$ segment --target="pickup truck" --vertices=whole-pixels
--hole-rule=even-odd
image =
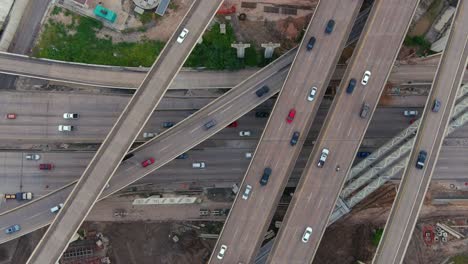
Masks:
[[[16,199],[17,201],[30,200],[33,198],[33,194],[30,192],[19,192],[15,194],[6,194],[4,195],[5,199],[9,200],[10,199]]]

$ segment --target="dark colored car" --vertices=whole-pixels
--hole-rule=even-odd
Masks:
[[[327,24],[325,29],[325,33],[327,34],[331,34],[333,32],[335,24],[335,21],[332,19],[330,19]]]
[[[370,110],[370,108],[369,104],[365,103],[362,106],[360,114],[361,119],[362,118],[366,118]]]
[[[39,169],[42,170],[51,170],[53,167],[53,165],[48,163],[46,164],[39,164]]]
[[[352,78],[354,79],[350,79],[348,86],[346,90],[347,93],[350,94],[352,93],[356,85],[356,81],[357,83],[356,79]]]
[[[316,40],[316,38],[312,36],[309,40],[307,46],[307,48],[305,48],[309,51],[312,50],[315,44]]]
[[[269,92],[269,88],[268,86],[264,86],[262,87],[256,91],[256,95],[259,97],[261,97],[265,94]]]
[[[260,118],[268,118],[270,114],[269,112],[265,112],[259,111],[255,113],[255,117]]]
[[[300,133],[296,131],[297,132],[294,132],[290,142],[290,145],[293,146],[297,144],[300,134]]]
[[[272,172],[272,169],[270,168],[265,168],[262,176],[260,182],[261,185],[264,186],[268,183],[269,178]]]
[[[288,114],[288,115],[286,119],[287,123],[292,123],[292,121],[293,121],[296,114],[296,110],[295,109],[291,109]]]
[[[207,129],[207,130],[211,128],[217,124],[217,123],[214,119],[212,120],[211,120],[204,124],[205,129]]]
[[[423,150],[422,149],[419,153],[417,160],[416,167],[416,168],[420,169],[424,169],[423,168],[425,164],[425,161],[427,156],[427,152]]]
[[[236,121],[232,122],[232,123],[227,126],[233,128],[239,127],[238,126],[238,121]]]
[[[133,157],[135,155],[133,153],[129,153],[125,155],[122,161],[122,162]]]
[[[187,159],[189,155],[186,153],[184,153],[176,157],[176,159]]]
[[[439,112],[441,105],[441,101],[440,101],[437,99],[435,99],[433,104],[432,111],[435,112]]]
[[[141,165],[144,167],[146,167],[154,163],[155,161],[155,159],[151,157],[151,158],[148,159],[142,162]]]
[[[168,122],[163,122],[162,124],[163,128],[170,128],[176,124],[174,122],[166,121]]]
[[[357,157],[360,158],[364,158],[368,157],[371,153],[371,152],[364,151],[360,151],[357,153]]]

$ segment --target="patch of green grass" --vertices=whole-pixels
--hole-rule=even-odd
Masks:
[[[374,246],[378,246],[379,243],[382,237],[383,233],[384,230],[380,228],[376,230],[375,229],[374,235],[373,233],[372,239],[371,241]]]
[[[468,255],[457,255],[459,256],[452,257],[450,261],[451,261],[455,264],[467,264],[468,262]]]
[[[236,42],[235,36],[232,27],[228,24],[226,24],[226,34],[221,34],[220,31],[219,24],[215,24],[212,29],[204,34],[202,44],[197,45],[187,60],[185,66],[190,67],[205,67],[209,69],[215,69],[220,70],[227,69],[231,70],[238,69],[248,66],[255,66],[259,64],[259,59],[258,52],[252,47],[245,49],[245,59],[238,59],[236,54],[236,49],[230,47],[232,43]]]
[[[168,9],[175,10],[177,10],[179,6],[173,1],[171,1],[168,6]]]
[[[61,13],[62,12],[62,8],[58,6],[54,6],[54,7],[51,13],[53,15],[57,15]]]
[[[50,21],[45,25],[44,31],[40,38],[38,45],[34,48],[34,56],[39,57],[67,61],[97,64],[123,66],[131,66],[135,67],[140,66],[150,67],[163,47],[164,43],[157,41],[144,40],[137,43],[132,43],[124,42],[113,44],[111,38],[101,39],[96,37],[96,32],[102,28],[102,22],[88,17],[78,17],[76,25],[72,27],[73,34],[70,33],[70,29],[61,23]]]
[[[416,53],[420,56],[430,53],[431,53],[430,49],[431,45],[432,44],[428,41],[422,36],[406,36],[404,41],[404,45],[417,48],[417,49]]]
[[[154,17],[153,12],[145,12],[141,15],[138,15],[138,16],[140,20],[143,24],[146,24],[152,21]]]

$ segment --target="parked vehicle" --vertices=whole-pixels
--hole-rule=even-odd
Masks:
[[[70,132],[74,130],[74,126],[70,125],[59,125],[58,127],[58,131],[63,132]]]
[[[192,164],[192,168],[200,169],[204,169],[206,166],[205,162],[201,161],[199,162],[193,162]]]
[[[79,114],[75,113],[64,113],[63,116],[64,119],[77,119],[79,118]]]
[[[308,51],[312,50],[315,44],[316,40],[316,39],[313,35],[309,40],[306,48]]]
[[[252,186],[250,185],[246,185],[246,187],[242,196],[242,199],[247,200],[252,190]]]
[[[57,213],[62,207],[63,209],[64,204],[62,203],[61,203],[60,204],[51,208],[50,211],[52,213]]]
[[[307,227],[305,230],[305,231],[302,237],[302,241],[303,243],[307,243],[308,242],[310,237],[312,233],[312,229],[311,227]]]
[[[182,153],[182,154],[176,157],[175,159],[186,159],[190,156],[186,153]]]
[[[189,32],[189,30],[185,28],[184,28],[180,34],[179,35],[177,39],[177,42],[181,44],[185,39]]]
[[[251,131],[247,131],[249,130],[245,131],[241,131],[239,132],[239,136],[244,137],[251,136]]]
[[[5,233],[7,234],[11,234],[15,232],[20,231],[21,229],[20,225],[16,224],[11,226],[10,226],[5,229]]]
[[[370,110],[370,108],[369,104],[365,103],[363,103],[360,114],[361,119],[362,118],[366,118]]]
[[[260,184],[263,186],[267,185],[269,178],[272,172],[272,169],[268,167],[266,168],[265,168],[262,176],[260,180]]]
[[[221,260],[222,260],[226,252],[227,248],[227,246],[225,245],[221,245],[220,251],[218,253],[217,258]]]
[[[8,113],[6,116],[7,119],[16,119],[16,114],[14,113]]]
[[[287,123],[292,123],[292,121],[293,121],[296,114],[296,110],[295,109],[291,109],[288,114],[288,115],[286,119]]]
[[[325,29],[325,33],[327,34],[331,34],[333,31],[335,25],[335,21],[332,19],[330,19],[327,24]]]
[[[41,156],[38,154],[26,154],[25,157],[26,160],[40,160]]]
[[[144,162],[141,162],[142,167],[146,167],[154,163],[155,161],[156,160],[152,157],[148,159],[143,161]]]
[[[416,166],[416,168],[421,169],[423,169],[425,165],[425,161],[427,157],[427,152],[423,150],[421,150],[418,155]]]
[[[314,99],[317,92],[317,87],[312,87],[307,99],[308,101],[312,102]]]
[[[361,84],[365,86],[365,84],[366,86],[371,76],[371,72],[369,71],[365,71],[365,72],[362,78],[361,83]]]
[[[350,79],[348,86],[346,90],[346,91],[348,94],[352,94],[353,91],[356,85],[356,81],[357,83],[356,79],[352,78],[354,79]]]
[[[152,138],[156,136],[157,134],[158,133],[148,132],[144,132],[143,134],[143,138]]]
[[[238,126],[238,121],[236,121],[232,122],[232,123],[228,125],[228,127],[233,128],[239,127]]]
[[[211,120],[204,124],[205,129],[207,130],[213,127],[218,123],[213,119],[214,120]]]
[[[167,121],[162,123],[163,128],[170,128],[176,124],[173,122]]]
[[[440,101],[437,99],[435,99],[433,104],[432,111],[435,112],[439,112],[441,105],[441,101]]]
[[[261,97],[265,94],[269,92],[269,88],[268,86],[264,86],[262,87],[256,91],[256,95],[259,97]]]
[[[39,164],[39,169],[42,170],[52,170],[53,168],[53,164],[47,163],[43,164]]]
[[[260,118],[268,118],[270,114],[269,112],[262,112],[260,111],[255,113],[255,117]]]
[[[329,150],[327,148],[323,148],[323,149],[320,156],[317,166],[319,167],[323,167],[324,164],[329,154]]]
[[[409,117],[413,117],[418,115],[418,111],[414,110],[405,110],[403,114],[405,115],[403,116]]]
[[[297,130],[296,132],[294,132],[292,137],[290,141],[290,145],[293,146],[297,144],[300,134]]]

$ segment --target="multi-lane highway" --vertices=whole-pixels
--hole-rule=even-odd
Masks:
[[[343,47],[351,25],[357,14],[362,2],[358,0],[350,1],[333,0],[320,2],[311,20],[282,89],[245,176],[238,194],[210,259],[210,263],[251,263],[263,239],[264,234],[270,222],[277,204],[302,147],[304,137],[311,125]],[[298,144],[292,147],[290,142],[294,132],[302,134],[297,138]],[[222,260],[217,256],[220,249],[227,245],[227,249]],[[325,32],[327,25],[332,18],[335,22],[334,29]],[[308,99],[312,87],[316,87],[317,91],[314,100]],[[313,36],[316,40],[313,48],[307,47],[309,41]],[[249,195],[245,194],[247,185],[251,186],[251,191]],[[271,174],[265,183],[265,175],[269,170]],[[259,184],[262,177],[263,183]]]
[[[284,220],[269,258],[270,263],[310,263],[314,256],[344,182],[363,138],[373,112],[383,90],[397,54],[419,0],[386,0],[375,2],[362,36],[353,55],[352,60],[345,74],[340,86],[340,92],[335,98],[319,137],[311,154]],[[310,237],[306,243],[302,238],[307,228],[312,229]],[[367,70],[371,74],[369,80],[364,84],[360,81]],[[353,78],[358,82],[353,91],[349,91],[349,84]],[[324,161],[321,156],[326,148],[329,153]],[[325,163],[318,167],[319,158]],[[368,110],[363,109],[366,103]],[[387,23],[390,18],[393,22]]]
[[[405,171],[380,244],[372,263],[385,264],[402,263],[408,246],[426,193],[430,182],[444,137],[456,96],[462,80],[462,76],[468,61],[468,19],[468,2],[463,0],[458,2],[457,10],[455,14],[447,44],[441,59],[433,85],[425,108],[417,134],[413,150]],[[435,100],[439,100],[441,104],[437,110],[434,107]],[[421,150],[427,154],[422,158]]]
[[[177,73],[194,47],[198,39],[202,35],[221,3],[216,1],[199,1],[192,2],[192,5],[175,32],[170,39],[140,86],[109,133],[66,201],[55,219],[29,258],[28,263],[52,263],[58,260],[68,244],[71,238],[84,220],[111,177],[143,127],[158,104]],[[146,157],[139,162],[145,161],[147,165],[151,165],[154,161],[153,157]],[[179,35],[183,30],[189,32],[182,39]]]

